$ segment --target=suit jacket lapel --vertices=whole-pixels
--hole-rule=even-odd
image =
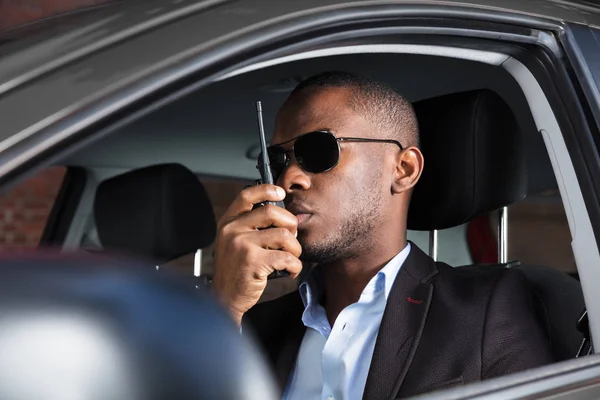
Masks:
[[[418,345],[427,316],[433,291],[433,285],[427,281],[437,273],[434,261],[411,242],[411,251],[404,263],[395,281],[390,293],[379,330],[367,379],[363,398],[367,400],[374,399],[393,399],[400,388],[409,368]]]

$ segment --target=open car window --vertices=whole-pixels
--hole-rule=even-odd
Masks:
[[[507,99],[523,126],[523,140],[528,142],[526,158],[529,165],[529,194],[524,200],[510,206],[508,210],[508,253],[511,260],[516,259],[522,263],[551,268],[573,274],[578,273],[569,244],[571,240],[564,205],[557,193],[558,185],[543,139],[535,127],[527,102],[516,81],[502,69],[469,61],[426,56],[384,54],[380,55],[346,55],[329,58],[314,58],[239,75],[193,93],[131,124],[122,127],[117,135],[108,136],[94,146],[70,156],[68,162],[94,170],[118,161],[114,166],[119,167],[111,176],[153,164],[180,162],[194,170],[207,191],[217,220],[241,188],[258,178],[254,160],[250,156],[257,143],[252,112],[253,98],[261,98],[266,107],[268,131],[272,131],[273,114],[292,86],[285,82],[294,82],[295,70],[304,71],[308,74],[320,69],[335,69],[342,65],[351,66],[358,72],[370,66],[370,74],[397,82],[399,89],[408,92],[415,101],[475,87],[489,87]],[[438,232],[438,259],[457,267],[477,263],[498,263],[498,258],[485,258],[485,254],[497,255],[497,214],[484,215],[490,237],[479,254],[472,232],[480,239],[485,235],[472,226],[476,221]],[[281,280],[270,282],[262,300],[270,300],[295,290],[297,282]],[[194,252],[166,263],[184,275],[193,272]],[[429,247],[430,231],[410,231],[409,238],[426,251]],[[211,274],[213,246],[202,248],[202,266],[204,272]],[[388,75],[394,64],[402,65],[408,72],[398,79]],[[224,120],[217,110],[226,109],[240,116]],[[145,151],[132,152],[141,141],[146,142]],[[548,243],[554,243],[551,255],[547,250]],[[445,75],[436,74],[436,70],[445,70]],[[574,324],[579,315],[572,315],[571,319]],[[431,80],[430,76],[441,76],[436,80]]]

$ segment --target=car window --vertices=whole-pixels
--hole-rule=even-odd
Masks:
[[[440,261],[454,267],[472,264],[472,257],[469,250],[467,239],[467,223],[459,226],[443,230],[438,231],[437,261]],[[415,231],[409,230],[407,233],[407,239],[411,241],[424,251],[429,250],[430,236],[430,232],[426,231]]]
[[[59,191],[66,171],[66,167],[56,166],[45,169],[0,195],[0,250],[14,250],[34,248],[38,246]]]
[[[576,263],[571,246],[571,235],[563,203],[557,189],[541,194],[528,197],[522,201],[512,205],[508,209],[508,252],[509,260],[517,260],[526,265],[545,266],[574,275],[577,271]],[[491,221],[496,223],[492,227],[497,228],[497,218]]]
[[[549,267],[568,274],[577,277],[577,268],[571,245],[571,235],[563,203],[557,190],[550,190],[543,193],[529,196],[525,199],[508,207],[508,261],[517,261],[525,265]],[[467,228],[467,244],[474,263],[497,263],[498,214],[494,212],[471,221]]]

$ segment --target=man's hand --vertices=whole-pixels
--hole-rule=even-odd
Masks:
[[[284,199],[285,193],[281,187],[265,184],[244,189],[236,198],[218,223],[215,245],[213,286],[217,294],[229,309],[235,322],[240,326],[243,315],[257,303],[267,284],[267,276],[275,270],[287,270],[294,280],[301,272],[302,264],[299,258],[302,249],[297,239],[297,218],[287,210],[273,205],[268,205],[252,210],[254,205],[266,201],[279,201]]]

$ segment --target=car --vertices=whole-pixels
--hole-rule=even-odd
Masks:
[[[216,220],[237,192],[257,178],[258,134],[254,104],[262,100],[266,133],[272,132],[275,112],[295,85],[307,77],[323,70],[345,70],[389,82],[416,104],[433,104],[427,100],[443,99],[444,108],[434,110],[433,120],[445,121],[460,117],[462,126],[425,128],[433,158],[432,187],[420,185],[409,237],[436,258],[467,268],[521,268],[537,286],[549,335],[563,353],[553,365],[421,395],[426,399],[598,398],[599,394],[600,361],[590,344],[600,336],[600,78],[600,5],[584,0],[539,1],[487,0],[446,1],[252,0],[159,0],[110,2],[0,31],[0,185],[6,195],[50,168],[62,169],[39,246],[93,252],[116,251],[139,257],[158,269],[174,269],[190,277],[211,274],[211,250]],[[493,100],[486,115],[477,114],[477,106],[464,110],[451,100],[471,96]],[[283,278],[272,281],[264,300],[294,289],[296,283]],[[475,192],[493,198],[486,207],[461,209]],[[462,199],[456,204],[434,203],[432,191],[446,198],[451,191]],[[462,214],[450,223],[439,213],[451,207]],[[453,148],[459,136],[470,148]],[[485,125],[467,124],[473,114]],[[510,112],[496,115],[505,105]]]

